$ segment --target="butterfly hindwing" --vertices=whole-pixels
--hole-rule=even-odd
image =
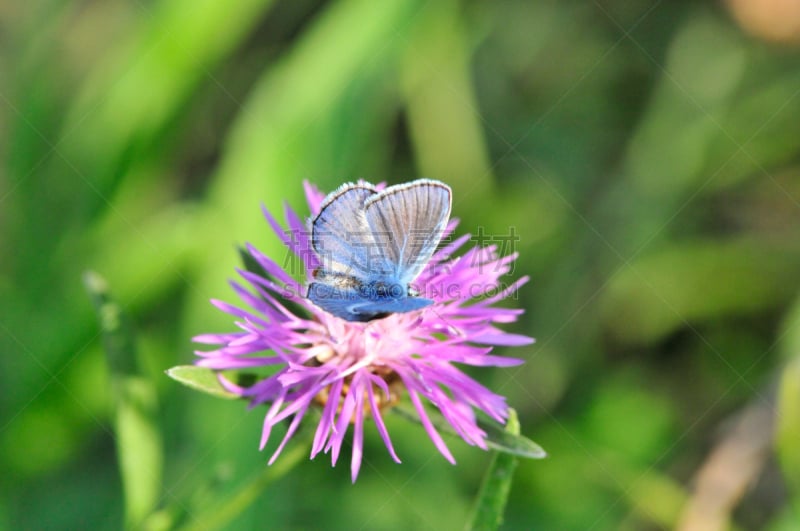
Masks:
[[[429,299],[414,297],[387,298],[377,299],[365,296],[363,290],[351,285],[337,285],[320,282],[314,282],[309,287],[308,298],[315,304],[331,314],[349,321],[367,321],[392,313],[400,313],[418,310],[430,305],[434,302]]]
[[[372,236],[386,262],[391,264],[394,269],[394,275],[401,283],[408,284],[416,278],[429,261],[441,239],[449,218],[451,209],[451,189],[441,182],[424,179],[405,184],[394,186],[370,196],[366,200],[364,210],[366,220],[372,232]]]

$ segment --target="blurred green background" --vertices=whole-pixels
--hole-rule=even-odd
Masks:
[[[160,488],[156,504],[201,527],[203,510],[260,474],[270,453],[257,450],[263,412],[190,391],[164,376],[166,367],[192,362],[192,334],[233,330],[232,320],[207,304],[210,297],[236,301],[226,283],[238,261],[236,245],[249,241],[280,260],[284,252],[260,215],[260,203],[279,213],[284,199],[305,215],[301,182],[306,178],[327,190],[356,178],[397,183],[424,176],[451,183],[460,232],[517,233],[520,258],[511,277],[532,276],[514,303],[527,309],[520,322],[506,329],[535,336],[537,344],[505,353],[527,359],[521,368],[474,373],[518,409],[523,433],[548,449],[548,460],[521,462],[515,477],[504,529],[798,529],[800,492],[800,15],[796,2],[741,0],[718,2],[632,0],[505,2],[390,0],[383,1],[35,0],[0,4],[0,441],[0,527],[10,529],[117,529],[124,525],[124,503],[114,435],[115,400],[96,318],[80,277],[89,268],[103,275],[137,331],[139,379],[164,446],[163,465],[143,454],[139,470]],[[269,484],[228,529],[461,529],[490,455],[452,440],[457,466],[447,464],[419,428],[389,416],[389,428],[403,464],[393,464],[370,423],[360,479],[350,485],[348,456],[333,470],[327,455],[300,464]]]

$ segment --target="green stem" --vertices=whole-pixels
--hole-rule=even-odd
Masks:
[[[137,366],[133,329],[122,307],[112,299],[106,281],[95,272],[87,271],[82,278],[94,305],[100,324],[112,388],[115,438],[124,496],[126,529],[137,529],[157,505],[161,491],[161,482],[164,459],[161,434],[158,423],[157,392],[153,383]]]
[[[289,450],[282,453],[280,458],[273,466],[265,466],[264,470],[235,492],[227,499],[205,511],[199,514],[191,516],[191,522],[182,528],[182,531],[206,531],[220,528],[228,523],[240,514],[253,503],[267,486],[281,477],[308,455],[308,445],[296,444]]]
[[[511,486],[514,471],[517,465],[517,458],[512,454],[500,451],[495,451],[476,500],[474,508],[470,519],[465,527],[466,530],[496,530],[502,522],[504,512]],[[514,435],[519,435],[519,422],[515,411],[511,409],[506,431]]]

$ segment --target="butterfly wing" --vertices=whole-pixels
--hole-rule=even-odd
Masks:
[[[366,198],[364,209],[366,221],[372,232],[372,237],[385,261],[393,266],[393,276],[402,284],[406,285],[414,280],[427,264],[439,243],[450,216],[452,193],[450,187],[441,182],[427,179],[420,179],[409,183],[390,187]]]
[[[351,278],[352,282],[314,282],[309,285],[308,298],[316,305],[329,313],[346,320],[364,322],[393,313],[401,313],[417,310],[433,304],[432,300],[423,298],[409,297],[390,299],[376,300],[366,297],[358,287],[357,281]]]
[[[370,273],[369,254],[374,244],[369,226],[364,215],[364,206],[366,199],[375,194],[376,190],[368,185],[360,185],[349,183],[341,186],[322,201],[320,212],[312,222],[311,239],[312,248],[317,254],[324,270],[344,274],[349,273],[364,277]]]
[[[358,315],[352,311],[352,306],[356,304],[366,302],[359,294],[358,290],[352,286],[325,282],[314,282],[310,284],[307,297],[313,303],[327,312],[346,320],[351,321],[358,321]]]
[[[406,297],[401,298],[376,301],[366,301],[355,306],[354,309],[357,313],[364,315],[368,314],[373,316],[392,313],[403,313],[418,310],[426,307],[434,303],[433,300],[420,297]]]

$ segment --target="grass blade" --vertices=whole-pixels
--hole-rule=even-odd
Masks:
[[[134,334],[121,307],[111,299],[106,281],[95,272],[85,272],[84,283],[92,299],[99,320],[111,378],[114,410],[114,426],[117,450],[125,500],[125,522],[128,529],[137,528],[155,508],[160,497],[163,459],[161,435],[157,422],[157,397],[155,385],[138,371],[135,354]]]

